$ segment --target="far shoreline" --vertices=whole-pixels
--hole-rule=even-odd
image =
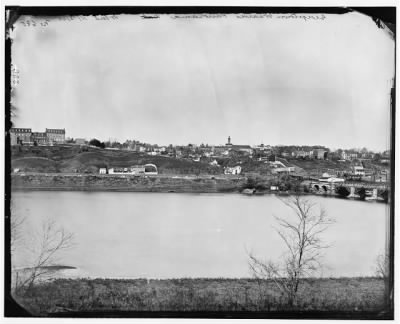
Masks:
[[[300,191],[292,190],[281,191],[269,189],[269,181],[261,177],[257,183],[249,184],[248,177],[241,176],[207,175],[180,175],[166,174],[145,176],[125,175],[74,174],[50,173],[22,173],[11,175],[11,192],[24,191],[69,191],[92,192],[127,192],[150,193],[191,193],[216,194],[220,193],[227,194],[237,194],[249,196],[257,196],[274,195],[283,197],[297,195],[315,196],[362,201],[386,202],[380,198],[372,198],[363,199],[359,197],[345,197],[333,192],[316,192],[306,185],[301,186]],[[262,190],[254,188],[261,185]]]
[[[140,193],[163,194],[197,194],[228,195],[236,195],[252,197],[277,196],[280,197],[291,197],[299,194],[296,192],[281,192],[271,191],[259,192],[252,194],[248,194],[238,191],[215,192],[211,191],[177,191],[179,190],[171,191],[151,191],[137,190],[130,188],[79,188],[41,187],[34,187],[24,188],[12,188],[10,193],[25,192],[71,192],[94,193],[104,193],[108,192],[117,193]],[[308,196],[335,199],[373,203],[382,203],[387,204],[389,203],[382,200],[368,200],[357,198],[340,197],[339,195],[332,195],[312,193],[300,193],[300,195],[303,196]]]

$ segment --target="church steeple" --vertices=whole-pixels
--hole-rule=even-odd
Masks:
[[[228,138],[228,143],[227,141],[226,146],[231,146],[232,145],[231,141],[231,137],[229,135]]]

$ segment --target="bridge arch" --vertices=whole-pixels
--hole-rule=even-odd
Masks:
[[[347,197],[349,196],[351,192],[350,192],[349,188],[348,188],[345,186],[340,186],[335,189],[335,191],[338,195],[339,193],[339,196],[343,197]]]
[[[360,187],[362,188],[359,188],[356,192],[359,196],[361,200],[365,200],[367,194],[366,193],[366,189],[364,187]]]

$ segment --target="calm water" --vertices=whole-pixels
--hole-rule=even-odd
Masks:
[[[12,198],[12,213],[22,215],[26,218],[23,228],[25,245],[30,245],[32,240],[39,231],[43,219],[50,218],[75,235],[75,247],[60,255],[60,264],[78,267],[80,275],[98,277],[132,277],[161,278],[184,277],[250,277],[247,250],[266,259],[278,259],[284,251],[283,242],[273,229],[276,224],[273,215],[280,216],[291,215],[291,211],[276,196],[247,196],[236,194],[133,193],[38,192],[14,192]],[[386,218],[389,211],[388,204],[355,201],[318,197],[308,197],[325,209],[328,215],[336,221],[324,234],[324,240],[333,244],[325,253],[323,276],[356,276],[373,274],[375,258],[384,250],[386,234]],[[20,251],[14,253],[16,266],[27,265],[28,255]]]

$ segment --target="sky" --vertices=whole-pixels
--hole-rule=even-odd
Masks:
[[[71,22],[54,17],[45,23],[43,18],[34,18],[36,26],[25,24],[31,17],[20,17],[13,34],[12,61],[19,71],[19,84],[13,91],[17,115],[13,121],[16,127],[28,127],[35,131],[43,131],[47,128],[66,128],[66,137],[124,141],[128,138],[161,145],[190,143],[216,145],[225,143],[230,135],[233,144],[308,145],[324,145],[330,148],[368,148],[379,152],[390,147],[390,90],[394,73],[394,42],[387,31],[378,28],[369,17],[356,13],[343,15],[324,15],[323,19],[279,19],[276,14],[270,18],[238,18],[236,14],[218,18],[174,18],[169,15],[161,15],[159,19],[143,19],[137,15],[121,15],[105,20],[98,20],[93,17],[75,17]]]

